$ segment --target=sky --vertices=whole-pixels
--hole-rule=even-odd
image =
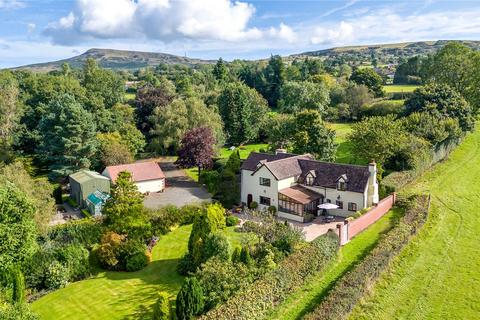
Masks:
[[[380,0],[372,1],[360,0],[137,0],[0,0],[0,68],[57,60],[77,55],[91,48],[108,48],[128,50],[161,52],[204,59],[259,59],[275,54],[285,55],[338,46],[452,39],[480,40],[480,0],[469,1],[415,0],[406,1]]]

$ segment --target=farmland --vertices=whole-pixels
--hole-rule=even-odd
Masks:
[[[401,210],[395,209],[388,213],[377,222],[356,237],[341,249],[338,257],[325,271],[320,273],[308,281],[301,289],[294,293],[285,301],[281,304],[269,318],[272,319],[297,319],[309,312],[328,292],[332,286],[343,274],[349,270],[365,256],[375,245],[381,235],[389,230],[392,226],[397,217],[401,214]]]
[[[445,162],[439,164],[420,178],[406,190],[410,192],[431,192],[432,200],[429,220],[419,234],[394,262],[390,272],[384,275],[374,288],[373,293],[354,310],[351,319],[477,319],[480,314],[480,291],[472,289],[480,287],[480,258],[474,252],[478,251],[478,236],[480,232],[478,204],[478,196],[480,192],[480,129],[469,135]]]
[[[174,298],[184,279],[176,271],[177,261],[186,253],[191,226],[185,226],[176,229],[167,235],[163,236],[152,252],[152,262],[145,268],[137,272],[118,272],[102,271],[92,278],[73,283],[64,288],[51,293],[34,302],[31,307],[43,320],[54,319],[123,319],[135,316],[140,317],[150,310],[152,305],[155,301],[158,292],[165,291]],[[233,227],[227,229],[226,233],[232,245],[238,245],[242,234],[234,232]]]

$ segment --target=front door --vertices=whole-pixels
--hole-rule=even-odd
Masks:
[[[250,204],[253,202],[253,198],[252,194],[248,194],[247,197],[247,207],[250,208]]]

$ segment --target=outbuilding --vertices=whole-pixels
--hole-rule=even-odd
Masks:
[[[77,204],[79,206],[83,208],[87,206],[86,200],[89,195],[97,191],[99,191],[108,194],[110,193],[110,180],[106,177],[96,172],[84,169],[72,174],[69,176],[70,190],[70,196]]]
[[[148,193],[163,192],[165,188],[165,176],[158,163],[151,161],[147,162],[140,162],[136,163],[112,166],[106,167],[102,174],[110,179],[114,184],[120,172],[125,171],[131,173],[133,181],[141,193]]]

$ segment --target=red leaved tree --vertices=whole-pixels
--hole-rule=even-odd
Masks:
[[[201,170],[207,168],[211,167],[213,162],[212,159],[215,153],[214,149],[215,139],[211,129],[207,127],[198,127],[186,132],[183,138],[182,138],[180,147],[177,153],[178,157],[176,164],[183,168],[198,167],[199,175]]]

